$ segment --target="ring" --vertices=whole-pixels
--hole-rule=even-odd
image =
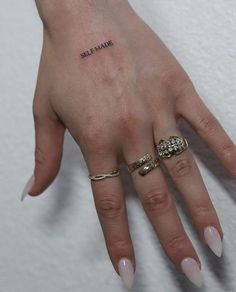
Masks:
[[[118,170],[114,170],[116,171],[113,171],[109,173],[105,173],[94,175],[90,175],[89,173],[88,177],[92,180],[96,181],[104,179],[110,177],[114,177],[119,175],[120,173],[120,171]]]
[[[139,174],[142,176],[144,176],[150,172],[150,171],[154,169],[160,165],[160,161],[159,158],[155,158],[155,159],[147,163],[139,170]]]
[[[143,165],[151,160],[152,160],[152,156],[149,154],[145,154],[144,156],[137,160],[127,165],[128,169],[130,173],[137,169]]]
[[[163,159],[169,158],[173,156],[174,155],[178,155],[184,151],[188,148],[188,144],[187,140],[183,137],[174,136],[170,136],[169,139],[165,140],[166,139],[161,139],[156,147],[157,153],[160,158]]]

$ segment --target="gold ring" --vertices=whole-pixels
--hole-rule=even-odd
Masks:
[[[89,173],[88,177],[90,178],[90,180],[96,181],[104,179],[110,177],[114,177],[119,175],[120,173],[120,171],[119,170],[115,170],[109,173],[105,173],[94,175],[90,175]]]
[[[187,150],[188,146],[188,143],[186,139],[187,138],[175,136],[170,136],[167,140],[163,139],[160,140],[158,144],[159,145],[156,145],[157,154],[160,159],[164,159],[172,157],[174,155],[178,155],[182,153],[183,151]]]
[[[152,156],[149,154],[145,154],[144,156],[137,160],[127,165],[129,172],[132,173],[132,172],[140,167],[151,160],[152,160]]]
[[[142,176],[144,176],[150,172],[152,170],[159,166],[160,166],[160,162],[159,158],[155,158],[155,159],[147,163],[139,170],[139,174]]]

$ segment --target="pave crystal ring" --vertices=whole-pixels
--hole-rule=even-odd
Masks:
[[[149,154],[145,154],[144,156],[133,162],[127,165],[129,172],[131,173],[135,170],[139,168],[146,163],[152,160],[152,156]]]
[[[156,147],[158,157],[161,159],[166,159],[171,157],[174,155],[178,155],[184,151],[188,148],[188,144],[187,140],[183,137],[174,136],[170,136],[169,139],[165,140],[166,139],[161,139]]]

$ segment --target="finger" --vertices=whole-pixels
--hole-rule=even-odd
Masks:
[[[203,243],[207,243],[216,255],[221,256],[222,248],[221,238],[223,238],[223,232],[216,212],[204,183],[197,165],[190,150],[188,149],[178,155],[174,155],[170,158],[166,159],[162,161],[169,172],[175,184],[181,193],[192,216],[193,222]],[[154,134],[156,143],[157,145],[160,139],[167,139],[171,136],[181,136],[177,128],[173,130],[174,126],[170,126],[169,130],[167,125],[165,128],[157,126],[154,129]]]
[[[132,287],[133,276],[135,269],[135,259],[133,247],[128,225],[127,213],[126,209],[124,193],[121,180],[119,176],[111,177],[98,181],[91,181],[91,185],[93,193],[95,205],[104,236],[107,248],[110,258],[115,270],[121,277],[127,288]],[[96,153],[94,155],[90,153],[86,158],[86,162],[91,175],[94,175],[102,173],[106,173],[118,169],[118,161],[114,154],[107,151],[103,156],[100,151],[100,156],[98,157]]]
[[[223,128],[219,122],[213,115],[203,102],[194,89],[192,89],[189,95],[180,98],[178,104],[178,112],[193,126],[196,131],[200,136],[209,146],[215,153],[221,162],[231,175],[236,176],[236,146]]]
[[[139,175],[138,169],[131,173],[134,184],[146,213],[159,238],[161,244],[166,254],[180,272],[181,269],[189,278],[192,281],[197,285],[201,285],[201,274],[200,272],[201,264],[196,252],[190,240],[185,231],[179,216],[171,194],[160,168],[154,168],[151,172],[144,176]],[[155,157],[153,142],[153,137],[146,134],[149,131],[142,131],[142,139],[137,138],[137,140],[132,143],[124,146],[124,156],[127,163],[128,164],[142,157],[144,154],[149,153],[154,157]],[[184,268],[185,259],[191,259],[191,263],[193,263],[194,276],[188,274]]]
[[[65,128],[64,126],[55,115],[51,113],[48,107],[46,107],[42,110],[36,109],[34,108],[33,112],[34,116],[35,132],[35,156],[34,179],[34,183],[30,190],[29,190],[28,194],[32,196],[36,196],[40,194],[52,183],[56,176],[59,170],[62,156],[63,148],[63,144]]]

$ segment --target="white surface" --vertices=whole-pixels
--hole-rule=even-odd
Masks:
[[[41,46],[42,28],[35,9],[33,0],[0,0],[0,138],[0,184],[1,188],[0,205],[0,290],[6,292],[75,292],[106,291],[119,292],[124,291],[118,277],[114,272],[108,256],[94,206],[86,168],[79,149],[67,133],[65,140],[64,155],[61,170],[56,180],[44,194],[37,198],[26,198],[24,203],[20,203],[20,194],[33,169],[34,141],[34,129],[31,107]],[[137,11],[162,38],[188,72],[205,101],[224,126],[235,142],[236,140],[235,122],[236,116],[236,65],[236,2],[228,0],[207,1],[203,0],[160,1],[154,0],[132,0],[132,4]],[[224,257],[220,261],[213,256],[209,250],[201,245],[180,201],[177,207],[202,261],[205,285],[201,291],[219,292],[224,291],[236,292],[236,251],[235,247],[236,207],[236,182],[229,177],[210,151],[187,127],[184,131],[197,155],[201,170],[224,229]],[[126,182],[127,200],[130,226],[136,253],[137,269],[133,292],[185,292],[198,291],[181,275],[175,271],[162,250],[158,241],[137,200],[129,179],[124,171],[123,176]]]

